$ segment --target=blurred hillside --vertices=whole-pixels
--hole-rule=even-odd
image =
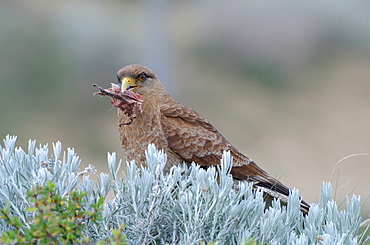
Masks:
[[[62,141],[64,147],[74,147],[82,159],[82,165],[92,164],[106,172],[106,153],[115,151],[123,159],[117,132],[116,110],[112,110],[108,98],[93,97],[93,82],[107,88],[111,82],[116,82],[116,72],[126,64],[137,63],[150,66],[176,99],[195,109],[209,119],[229,141],[259,164],[268,172],[289,186],[298,188],[307,202],[319,200],[319,187],[323,181],[330,181],[337,186],[337,200],[342,201],[346,195],[354,193],[362,196],[363,203],[369,198],[370,174],[370,156],[356,156],[343,161],[339,167],[335,165],[341,158],[356,153],[370,153],[370,17],[370,5],[368,1],[338,1],[334,2],[308,1],[301,3],[254,2],[236,1],[232,3],[223,1],[88,1],[39,1],[14,0],[0,2],[0,79],[2,87],[0,91],[0,135],[3,139],[6,134],[18,135],[18,145],[25,147],[29,139],[37,139],[40,144]],[[370,212],[368,200],[364,206]]]

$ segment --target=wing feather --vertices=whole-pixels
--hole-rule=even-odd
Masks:
[[[162,128],[167,139],[169,148],[186,162],[190,162],[194,161],[203,166],[218,165],[222,156],[223,150],[230,150],[233,157],[235,165],[242,165],[248,162],[249,158],[241,153],[228,142],[214,127],[208,120],[190,108],[185,106],[174,100],[169,98],[167,102],[162,104],[161,111],[162,118],[161,119]]]

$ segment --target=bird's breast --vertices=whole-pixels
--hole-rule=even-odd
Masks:
[[[119,127],[120,138],[124,152],[128,161],[135,160],[137,165],[140,166],[141,164],[145,166],[145,151],[150,143],[153,143],[157,149],[167,149],[167,142],[162,130],[160,113],[148,113],[148,111],[143,110],[143,112],[139,114],[134,119],[132,123],[128,125],[123,125]],[[129,117],[120,110],[118,110],[118,124],[120,125],[129,121]]]

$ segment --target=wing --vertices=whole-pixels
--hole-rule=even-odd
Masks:
[[[224,150],[229,150],[233,158],[233,166],[231,173],[234,179],[241,180],[246,180],[263,189],[266,193],[283,201],[286,202],[290,189],[284,185],[279,181],[272,177],[262,169],[249,158],[243,154],[230,144],[216,129],[210,122],[197,112],[168,97],[161,107],[161,122],[163,131],[168,143],[170,150],[182,158],[186,162],[195,162],[200,165],[205,167],[215,165],[219,165]],[[302,201],[302,206],[310,206]]]
[[[223,150],[229,150],[234,159],[233,164],[239,167],[249,161],[249,158],[241,153],[234,147],[202,116],[193,110],[170,98],[161,106],[161,124],[170,149],[179,156],[186,162],[195,162],[202,166],[218,165],[222,156]]]

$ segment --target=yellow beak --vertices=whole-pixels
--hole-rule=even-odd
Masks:
[[[135,79],[134,79],[130,77],[124,77],[121,82],[122,82],[122,85],[121,90],[123,91],[127,90],[125,89],[131,90],[137,87],[140,87],[136,84]]]

